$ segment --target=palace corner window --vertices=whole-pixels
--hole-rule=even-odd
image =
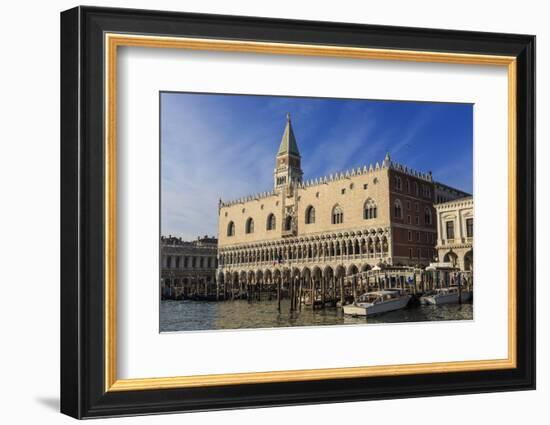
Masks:
[[[307,224],[311,224],[315,223],[315,208],[311,205],[307,207],[305,215],[305,223]]]
[[[266,229],[269,230],[275,230],[276,226],[276,219],[274,214],[272,213],[268,216],[267,220]]]
[[[254,222],[252,218],[248,218],[246,222],[245,232],[248,234],[253,233],[254,231]]]
[[[227,237],[234,236],[235,232],[235,225],[233,221],[230,221],[227,227]]]

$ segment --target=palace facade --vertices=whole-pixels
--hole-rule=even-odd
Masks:
[[[464,192],[435,182],[431,172],[423,173],[392,161],[389,154],[380,162],[311,180],[304,180],[301,165],[301,157],[291,121],[289,115],[275,159],[273,189],[237,200],[219,202],[218,257],[217,281],[223,285],[269,284],[289,276],[296,276],[308,281],[321,281],[334,282],[336,278],[353,275],[360,271],[368,270],[377,265],[427,265],[434,259],[437,236],[437,223],[434,205],[437,195],[441,199],[453,199],[469,195]]]
[[[435,206],[437,214],[438,237],[437,244],[438,260],[444,263],[451,263],[453,267],[457,267],[464,271],[473,271],[473,250],[474,228],[474,205],[472,196],[438,204]]]

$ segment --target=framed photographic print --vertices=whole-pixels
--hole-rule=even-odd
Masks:
[[[61,412],[80,418],[533,389],[535,385],[535,233],[534,36],[86,7],[78,7],[61,13],[61,159],[62,165]]]

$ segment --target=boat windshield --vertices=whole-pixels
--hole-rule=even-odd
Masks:
[[[374,303],[378,303],[386,301],[392,299],[396,297],[397,293],[379,293],[373,292],[375,293],[366,293],[361,296],[358,298],[358,302]]]
[[[442,288],[440,289],[440,293],[445,294],[450,294],[458,292],[458,288],[452,287],[448,287],[450,288]]]

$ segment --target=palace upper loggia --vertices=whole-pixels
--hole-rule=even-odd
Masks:
[[[433,205],[472,195],[436,181],[431,172],[423,173],[392,161],[389,154],[380,162],[311,180],[304,180],[301,165],[302,160],[290,118],[287,114],[286,124],[275,160],[272,190],[231,201],[219,200],[219,229],[217,282],[222,285],[269,284],[285,277],[298,276],[308,279],[331,279],[353,275],[377,266],[426,266],[437,257],[437,212]]]

